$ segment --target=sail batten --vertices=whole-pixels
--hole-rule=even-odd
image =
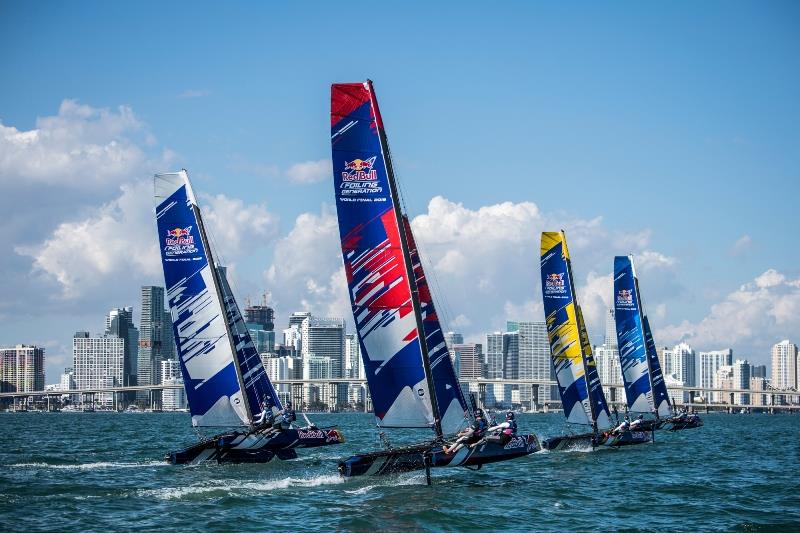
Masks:
[[[281,406],[265,372],[258,372],[253,355],[255,349],[239,313],[227,281],[222,282],[214,266],[208,242],[203,230],[202,219],[186,172],[156,174],[155,179],[156,216],[168,305],[193,426],[236,426],[249,425],[263,400],[271,401],[274,406]]]
[[[364,367],[378,425],[384,427],[420,427],[435,428],[439,434],[441,421],[455,400],[461,408],[463,400],[448,390],[454,386],[461,392],[450,363],[441,363],[439,335],[443,337],[418,259],[410,230],[403,221],[391,172],[391,162],[376,99],[370,82],[334,84],[331,90],[331,139],[336,203],[343,258],[355,325],[358,333]]]

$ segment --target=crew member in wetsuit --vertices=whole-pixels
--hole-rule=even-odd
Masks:
[[[254,427],[266,426],[270,426],[273,424],[274,416],[272,409],[265,401],[261,401],[261,407],[262,411],[259,413],[254,421]]]
[[[475,419],[470,426],[458,434],[458,438],[451,447],[443,446],[444,453],[448,455],[454,453],[466,445],[477,443],[483,435],[487,427],[482,410],[478,409],[475,413]]]
[[[515,418],[515,414],[511,411],[506,412],[506,419],[504,422],[488,428],[487,432],[499,431],[499,434],[486,438],[490,441],[496,441],[503,445],[507,444],[517,433],[517,424]]]
[[[641,413],[637,418],[637,419],[631,422],[630,425],[630,430],[636,430],[638,427],[644,423],[643,415]]]
[[[621,434],[628,430],[630,426],[630,422],[629,415],[626,414],[622,423],[613,430],[611,434],[617,435]]]
[[[292,402],[287,400],[285,407],[279,412],[280,418],[276,418],[275,422],[273,424],[273,428],[276,429],[286,430],[291,428],[291,424],[296,420],[296,414],[292,406]]]

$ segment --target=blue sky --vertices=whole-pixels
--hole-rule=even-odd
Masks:
[[[584,280],[594,339],[602,338],[602,297],[614,254],[633,252],[644,257],[641,284],[661,345],[685,338],[702,350],[733,346],[736,354],[763,362],[771,343],[800,336],[800,253],[797,246],[800,151],[800,6],[793,2],[555,3],[506,2],[491,8],[482,3],[293,3],[5,2],[0,3],[0,121],[6,134],[0,149],[0,206],[8,217],[0,236],[7,279],[2,285],[0,343],[42,342],[51,353],[48,382],[68,358],[69,335],[76,329],[98,329],[109,307],[138,304],[137,286],[162,281],[145,248],[155,243],[155,231],[138,202],[152,173],[186,166],[217,219],[241,297],[269,290],[281,314],[304,305],[319,313],[346,313],[346,293],[338,278],[331,182],[322,169],[329,158],[329,86],[331,82],[374,79],[408,209],[438,277],[454,327],[476,340],[508,319],[540,320],[536,232],[561,224],[580,241],[573,251],[577,280]],[[35,149],[20,141],[26,132],[60,131]],[[442,220],[471,227],[472,234],[440,232]],[[509,238],[516,228],[529,229],[531,235]],[[92,239],[94,251],[88,254],[81,239]],[[483,235],[498,242],[474,244]]]

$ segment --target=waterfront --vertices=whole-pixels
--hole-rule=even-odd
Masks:
[[[488,466],[477,473],[462,469],[434,470],[434,487],[425,487],[423,475],[411,474],[387,478],[338,479],[335,460],[378,443],[370,414],[316,414],[311,417],[319,425],[338,424],[349,441],[345,445],[299,451],[299,460],[256,465],[173,467],[160,462],[165,452],[195,439],[186,413],[0,413],[4,444],[0,452],[0,517],[15,530],[123,530],[136,528],[183,529],[285,529],[407,530],[463,530],[476,528],[526,530],[635,528],[649,530],[698,528],[762,530],[800,526],[800,481],[797,474],[800,417],[789,415],[707,415],[705,428],[676,433],[657,432],[656,443],[617,451],[538,453],[523,459]],[[563,426],[560,415],[520,415],[520,428],[544,436],[559,432]]]

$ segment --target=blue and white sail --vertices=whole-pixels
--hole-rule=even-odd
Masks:
[[[628,409],[633,412],[649,413],[654,411],[653,399],[647,353],[637,281],[632,258],[628,256],[616,256],[614,260],[614,283],[615,321],[620,361]]]
[[[156,174],[155,179],[156,215],[163,270],[174,335],[193,426],[226,426],[249,425],[260,410],[259,404],[269,396],[278,400],[266,377],[248,366],[247,391],[239,365],[241,360],[246,366],[251,359],[245,347],[252,344],[247,333],[232,336],[228,318],[236,322],[235,317],[239,310],[226,309],[222,288],[213,265],[213,259],[203,225],[199,209],[186,172]],[[237,345],[241,350],[242,354],[237,353]]]
[[[647,315],[643,315],[643,326],[646,348],[649,361],[651,382],[653,394],[653,400],[656,407],[656,411],[659,417],[667,417],[672,416],[672,408],[663,374],[657,352]]]

